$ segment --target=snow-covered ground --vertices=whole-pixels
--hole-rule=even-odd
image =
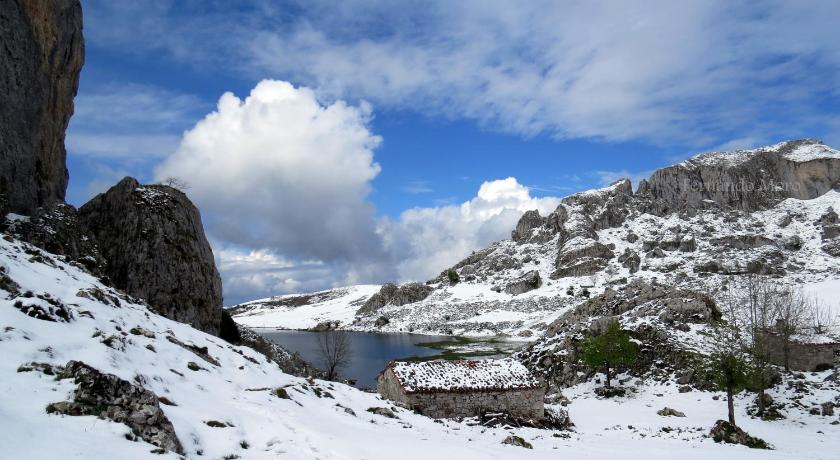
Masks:
[[[36,370],[19,372],[20,366],[35,362],[61,366],[71,360],[80,360],[102,371],[136,383],[177,404],[160,406],[172,422],[189,458],[391,459],[460,458],[584,458],[601,459],[630,458],[649,459],[682,457],[686,459],[833,458],[840,449],[840,430],[828,422],[834,418],[802,415],[804,410],[795,410],[787,421],[763,422],[747,419],[739,403],[739,417],[747,429],[778,447],[774,452],[754,451],[738,446],[718,445],[703,435],[725,409],[723,401],[713,401],[710,393],[677,393],[675,386],[643,387],[637,396],[615,400],[597,400],[586,384],[566,390],[571,400],[568,410],[577,427],[574,433],[529,429],[488,428],[451,421],[438,422],[398,408],[394,420],[367,412],[367,408],[392,406],[375,395],[344,385],[289,376],[249,348],[232,346],[219,339],[154,314],[145,307],[108,288],[83,271],[24,243],[0,239],[0,264],[19,287],[18,294],[0,290],[0,457],[12,459],[96,458],[109,459],[161,458],[151,453],[155,446],[125,439],[130,430],[124,425],[91,416],[73,417],[46,413],[47,404],[70,399],[75,388],[72,380],[59,380]],[[49,322],[26,315],[27,307],[39,306],[46,310],[58,304],[70,313],[70,321]],[[168,336],[188,345],[206,347],[218,366],[171,341]],[[665,405],[687,412],[686,419],[660,418],[654,411]],[[500,444],[510,434],[516,434],[533,444],[533,450]],[[838,395],[835,391],[799,401],[806,407]],[[692,427],[691,433],[661,431],[664,425]],[[291,399],[276,397],[271,390],[283,387]],[[222,422],[223,429],[206,424],[210,421]],[[806,377],[817,382],[825,373]],[[191,370],[190,362],[198,363],[198,370]],[[141,327],[144,333],[131,332]]]
[[[241,311],[235,318],[238,323],[255,328],[308,329],[327,321],[337,321],[343,324],[347,324],[353,321],[356,311],[368,298],[379,290],[381,286],[377,285],[357,285],[309,294],[298,294],[273,297],[251,301],[238,306]]]

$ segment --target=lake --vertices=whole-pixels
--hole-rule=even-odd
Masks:
[[[376,388],[376,377],[390,360],[441,355],[443,350],[417,345],[421,343],[444,342],[453,340],[452,336],[436,336],[401,333],[384,334],[361,332],[349,332],[351,341],[352,355],[349,365],[339,372],[342,378],[356,381],[356,386],[360,388]],[[318,332],[277,330],[278,331],[259,331],[261,335],[293,352],[299,353],[301,357],[317,366],[322,364],[318,349]]]

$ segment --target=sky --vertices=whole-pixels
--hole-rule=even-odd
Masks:
[[[226,305],[268,296],[362,283],[401,282],[431,278],[473,251],[509,235],[521,213],[532,208],[549,214],[564,196],[628,177],[635,183],[657,169],[706,151],[753,147],[806,136],[840,146],[840,47],[835,46],[840,3],[833,1],[530,1],[349,1],[82,0],[87,55],[67,139],[69,176],[68,201],[78,207],[128,174],[150,184],[174,176],[187,184],[186,192],[199,208],[223,279]]]

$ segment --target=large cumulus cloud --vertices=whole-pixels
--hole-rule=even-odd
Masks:
[[[368,104],[350,105],[340,100],[326,104],[319,101],[313,91],[281,81],[262,80],[244,100],[228,92],[220,98],[217,108],[185,133],[179,147],[156,168],[155,175],[160,180],[175,176],[188,184],[187,193],[201,209],[223,275],[228,303],[275,294],[322,289],[343,284],[426,279],[480,247],[508,236],[522,212],[535,208],[547,213],[558,204],[555,198],[532,198],[528,189],[513,178],[484,182],[473,199],[458,205],[409,209],[394,219],[378,217],[368,197],[372,180],[381,172],[373,153],[382,140],[370,130],[372,112]]]

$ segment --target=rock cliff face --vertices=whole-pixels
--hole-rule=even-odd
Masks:
[[[65,163],[66,154],[64,145],[65,131],[73,111],[73,99],[78,88],[79,74],[84,58],[84,47],[82,35],[82,14],[79,0],[4,0],[0,5],[0,35],[3,45],[0,49],[0,211],[30,215],[39,207],[63,201],[68,180],[68,173]]]
[[[146,300],[155,311],[177,321],[188,323],[201,330],[215,335],[219,334],[222,311],[222,290],[220,276],[215,266],[212,251],[205,236],[198,210],[182,192],[170,187],[159,185],[141,186],[134,178],[125,178],[105,193],[98,195],[79,210],[79,215],[97,241],[106,262],[104,272],[115,286],[132,295]]]
[[[786,142],[758,149],[738,151],[725,154],[711,153],[698,156],[679,164],[656,171],[648,180],[640,183],[637,195],[651,200],[650,211],[660,215],[675,211],[707,209],[711,203],[724,207],[747,211],[766,209],[787,198],[812,199],[840,186],[840,158],[835,151],[815,140],[804,139]]]
[[[420,283],[409,283],[399,286],[389,283],[384,285],[381,289],[367,300],[358,311],[360,313],[369,313],[377,311],[386,305],[391,305],[400,306],[420,301],[426,298],[434,289],[430,286]]]

